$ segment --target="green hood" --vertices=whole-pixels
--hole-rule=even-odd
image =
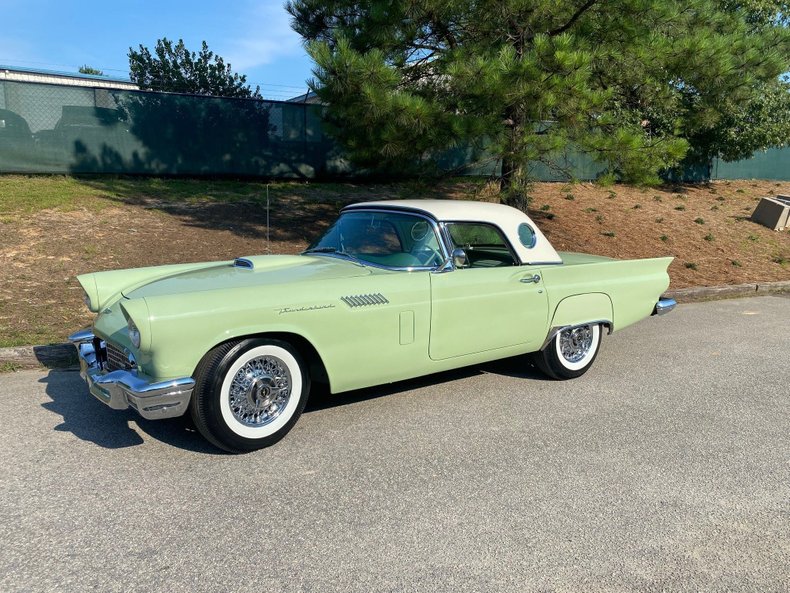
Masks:
[[[273,256],[251,256],[221,265],[214,263],[206,264],[206,267],[158,278],[141,286],[137,286],[130,290],[124,290],[122,295],[130,299],[207,291],[211,290],[298,283],[306,281],[325,280],[364,276],[370,273],[368,269],[355,263],[331,257],[321,256]]]

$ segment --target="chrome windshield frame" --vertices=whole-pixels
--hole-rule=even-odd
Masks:
[[[443,261],[435,265],[429,266],[419,266],[399,267],[370,262],[349,254],[326,252],[314,252],[304,251],[300,255],[309,256],[326,256],[380,269],[395,271],[434,271],[444,264],[449,257],[449,253],[442,230],[438,222],[433,218],[419,212],[408,209],[400,209],[368,207],[355,207],[342,210],[338,219],[345,213],[360,212],[383,213],[414,216],[428,222],[436,237],[442,253]],[[347,256],[353,257],[353,261]]]

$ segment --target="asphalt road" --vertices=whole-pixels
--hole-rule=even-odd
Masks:
[[[574,382],[547,382],[518,358],[378,389],[315,400],[290,435],[273,448],[245,456],[219,455],[181,420],[149,422],[125,412],[113,412],[90,397],[76,372],[24,372],[0,377],[0,591],[258,591],[262,592],[505,591],[789,591],[790,587],[790,355],[789,298],[765,297],[681,306],[669,316],[649,319],[608,337],[592,370]]]

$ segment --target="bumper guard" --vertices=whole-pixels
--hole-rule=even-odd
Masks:
[[[77,347],[80,365],[80,374],[87,383],[91,394],[112,409],[122,410],[132,407],[145,419],[163,419],[183,415],[187,410],[195,382],[193,378],[187,377],[158,382],[152,382],[140,377],[135,369],[110,371],[103,369],[96,352],[94,344],[94,334],[89,330],[84,330],[69,336],[69,340]]]
[[[661,297],[655,306],[652,315],[662,315],[666,314],[670,312],[675,308],[677,304],[675,300],[667,297]]]

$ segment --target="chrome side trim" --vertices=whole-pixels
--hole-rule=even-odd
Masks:
[[[571,329],[588,325],[599,324],[607,327],[607,335],[610,335],[614,329],[613,322],[610,320],[592,320],[582,323],[573,325],[553,326],[550,330],[545,340],[539,350],[544,350],[552,341],[558,333],[567,329]]]
[[[666,314],[670,312],[675,308],[677,304],[675,300],[670,298],[662,297],[656,304],[653,311],[651,315],[662,315]]]
[[[436,266],[420,266],[400,267],[388,266],[364,260],[353,260],[341,255],[332,253],[308,253],[304,252],[300,255],[310,257],[316,256],[323,257],[330,257],[351,263],[361,267],[370,267],[392,271],[404,271],[408,272],[419,271],[432,271],[436,270]]]
[[[91,394],[112,409],[122,410],[132,407],[145,419],[158,419],[176,417],[184,414],[188,407],[195,382],[192,376],[163,381],[150,381],[138,375],[138,370],[117,370],[110,372],[101,369],[97,359],[93,341],[95,336],[91,331],[86,330],[74,334],[68,339],[76,344],[80,363],[80,374],[87,383]]]

